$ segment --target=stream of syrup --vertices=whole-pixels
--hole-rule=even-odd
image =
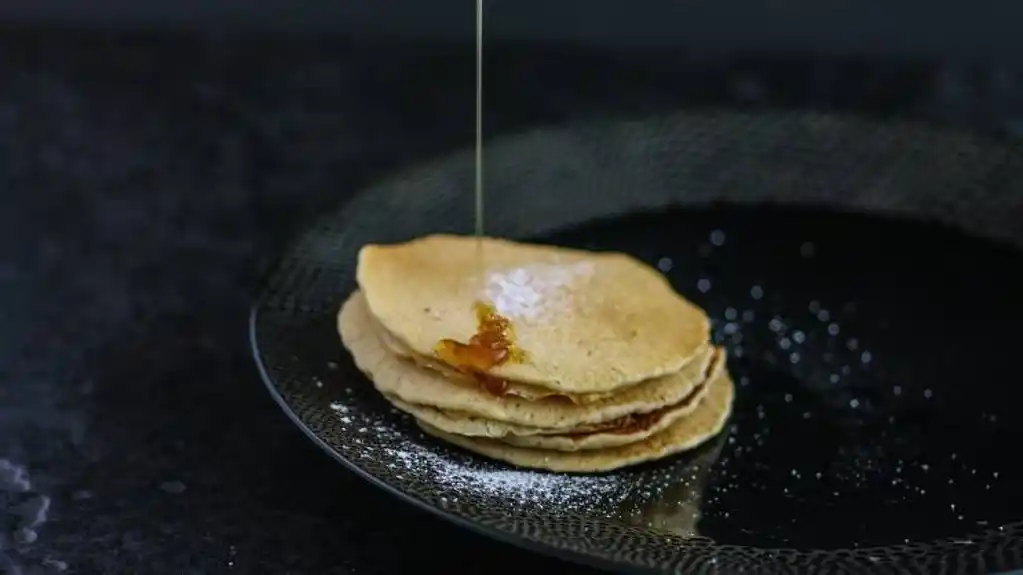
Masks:
[[[482,132],[483,84],[482,80],[483,52],[483,0],[476,0],[476,91],[475,114],[475,234],[478,241],[482,237],[484,232],[484,192],[483,187]]]

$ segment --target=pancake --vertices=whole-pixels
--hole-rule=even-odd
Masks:
[[[516,346],[524,351],[524,358],[495,365],[488,372],[499,378],[572,394],[605,393],[678,372],[703,350],[709,337],[709,321],[701,309],[678,295],[660,273],[626,254],[590,252],[486,238],[434,234],[402,244],[364,246],[359,253],[357,279],[373,318],[417,356],[434,357],[435,346],[443,339],[467,342],[478,330],[474,302],[488,304],[513,324]]]
[[[396,407],[412,415],[418,420],[445,432],[464,436],[497,438],[506,443],[522,447],[563,451],[573,451],[604,448],[624,445],[645,439],[667,428],[696,409],[706,393],[707,385],[699,385],[693,393],[678,404],[644,414],[627,416],[598,425],[590,425],[568,431],[519,426],[442,411],[432,407],[412,405],[392,397],[387,398]]]
[[[421,368],[438,372],[450,381],[463,383],[473,386],[479,386],[479,382],[463,373],[445,364],[435,356],[428,357],[417,354],[372,318],[374,328],[380,340],[391,353],[401,358],[411,360]],[[610,392],[581,394],[560,392],[532,384],[510,381],[506,381],[503,390],[495,395],[517,397],[530,401],[553,399],[570,402],[579,405],[588,405],[599,402],[620,390]],[[704,359],[710,351],[710,342],[706,343],[690,361],[698,361]]]
[[[679,372],[637,385],[588,405],[577,405],[570,402],[550,401],[531,402],[517,397],[498,397],[477,387],[454,383],[437,372],[419,368],[414,362],[400,359],[389,352],[373,329],[373,321],[361,291],[355,291],[343,305],[338,316],[338,328],[343,344],[350,352],[357,367],[368,375],[380,392],[409,404],[435,407],[443,410],[464,413],[481,418],[525,426],[570,431],[586,425],[599,424],[631,414],[648,412],[679,403],[691,394],[696,386],[708,379],[708,374],[723,369],[723,349],[711,348],[702,360],[691,362]]]
[[[730,414],[734,395],[734,386],[727,373],[722,373],[708,388],[707,395],[692,414],[679,420],[663,431],[646,439],[626,445],[604,449],[569,452],[528,448],[509,445],[499,440],[467,437],[448,433],[420,421],[419,425],[426,433],[472,452],[521,467],[573,473],[605,472],[662,458],[695,448],[721,432]]]
[[[519,447],[548,450],[567,451],[596,450],[621,446],[644,440],[663,431],[682,419],[690,415],[697,409],[709,390],[709,385],[700,385],[689,397],[678,404],[635,417],[628,416],[622,427],[591,431],[582,430],[566,434],[522,436],[511,435],[500,438],[502,442]]]

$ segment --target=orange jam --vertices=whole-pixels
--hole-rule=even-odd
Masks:
[[[666,415],[668,408],[656,411],[638,415],[634,414],[625,416],[619,420],[615,420],[616,425],[606,432],[617,434],[628,434],[646,429],[654,425]]]
[[[654,425],[664,417],[671,408],[670,407],[643,414],[629,414],[593,427],[585,431],[565,434],[570,437],[583,437],[597,433],[618,434],[628,434],[646,429]]]
[[[521,361],[525,356],[524,352],[515,346],[513,329],[510,319],[500,315],[492,306],[477,301],[473,306],[477,320],[477,331],[466,344],[450,339],[441,339],[433,350],[443,362],[462,373],[472,376],[484,389],[496,395],[503,395],[507,387],[507,380],[486,374],[491,368],[509,361]]]

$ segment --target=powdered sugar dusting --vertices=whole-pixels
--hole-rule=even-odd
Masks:
[[[525,470],[484,467],[454,456],[436,452],[419,445],[411,443],[402,449],[384,449],[387,456],[394,459],[392,465],[400,470],[414,471],[465,497],[499,498],[564,510],[582,511],[622,501],[629,497],[632,490],[629,484],[614,476],[576,475],[559,474]]]
[[[536,320],[550,320],[552,315],[562,311],[568,304],[568,297],[565,288],[578,281],[584,281],[594,274],[595,267],[592,262],[583,261],[563,264],[535,264],[508,269],[489,270],[485,279],[484,296],[492,302],[500,314],[513,318],[526,318]]]
[[[388,476],[399,481],[414,479],[416,484],[430,486],[432,503],[451,508],[468,503],[528,508],[543,513],[574,513],[618,518],[642,526],[647,522],[643,508],[650,502],[670,492],[674,501],[686,499],[691,489],[699,489],[700,479],[692,475],[695,470],[705,469],[705,457],[716,458],[716,453],[697,457],[697,461],[682,457],[671,465],[640,469],[625,469],[610,474],[590,475],[556,473],[516,468],[508,464],[483,458],[429,437],[415,427],[409,416],[381,402],[377,408],[367,410],[358,402],[364,400],[379,402],[372,389],[356,389],[354,394],[338,393],[329,405],[335,423],[348,438],[340,450],[357,464],[384,465]]]

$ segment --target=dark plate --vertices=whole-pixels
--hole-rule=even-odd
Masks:
[[[1023,431],[1019,369],[1023,284],[1023,155],[1012,144],[915,125],[880,125],[862,120],[802,114],[744,115],[720,113],[542,131],[497,142],[487,149],[488,233],[627,252],[662,269],[680,292],[700,303],[715,320],[715,338],[729,347],[739,395],[729,431],[694,454],[601,476],[570,476],[515,470],[431,441],[379,398],[343,352],[333,325],[339,302],[352,290],[355,253],[365,242],[391,242],[439,231],[468,233],[472,228],[472,155],[465,153],[412,171],[366,192],[313,227],[284,257],[252,315],[252,343],[267,384],[286,412],[318,444],[358,474],[424,508],[490,535],[538,550],[605,567],[731,573],[741,569],[771,572],[992,572],[1023,566],[1022,470],[1017,462]]]

